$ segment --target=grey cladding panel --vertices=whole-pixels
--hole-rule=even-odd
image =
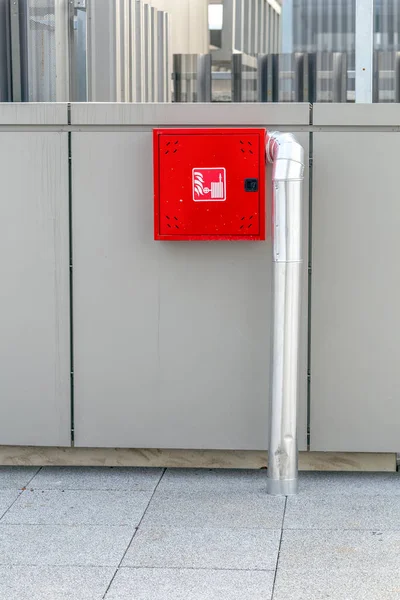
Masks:
[[[244,126],[254,126],[261,127],[268,124],[273,128],[279,126],[308,126],[310,117],[310,105],[305,103],[267,104],[223,103],[219,104],[201,103],[181,103],[177,104],[169,103],[150,104],[152,103],[134,104],[125,103],[117,104],[109,103],[100,104],[78,103],[72,105],[71,116],[72,124],[83,125],[118,125],[187,126],[193,125]]]
[[[319,133],[314,135],[313,216],[313,256],[311,332],[311,450],[389,452],[400,451],[400,353],[399,349],[400,331],[400,271],[398,264],[400,253],[400,234],[399,169],[400,135],[396,133]]]
[[[150,132],[73,133],[74,344],[75,370],[75,438],[77,446],[256,449],[267,448],[270,345],[271,243],[231,243],[153,242],[152,136]],[[306,445],[306,268],[304,282],[301,410],[299,420],[301,448]],[[308,134],[298,136],[307,147]]]
[[[63,125],[67,124],[67,104],[57,103],[0,103],[0,125]]]
[[[400,126],[400,105],[387,103],[381,104],[359,104],[343,103],[339,104],[323,103],[313,105],[313,124],[316,126],[364,126],[373,126],[377,127],[382,126]]]
[[[1,375],[0,380],[0,445],[70,445],[69,279],[68,218],[68,134],[50,133],[4,133],[0,134],[0,178],[2,189],[2,199],[0,203],[0,268],[1,289],[0,300],[1,327],[0,346]]]

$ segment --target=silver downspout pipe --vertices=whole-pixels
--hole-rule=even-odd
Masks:
[[[274,495],[290,495],[297,494],[298,472],[297,424],[298,388],[298,370],[302,253],[302,185],[304,174],[304,150],[291,133],[269,132],[266,147],[267,161],[273,164],[273,290],[273,324],[270,411],[270,428],[268,462],[268,493]]]

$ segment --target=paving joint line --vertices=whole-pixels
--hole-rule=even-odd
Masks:
[[[36,523],[14,522],[16,523],[0,523],[0,529],[5,526],[10,527],[39,527],[43,528],[47,527],[51,528],[56,527],[69,528],[84,527],[91,528],[112,529],[132,527],[132,523],[118,524],[113,524],[89,523],[83,522],[78,524],[73,522],[66,523],[58,522]]]
[[[196,567],[178,566],[174,567],[154,566],[149,566],[130,565],[121,567],[121,569],[132,569],[158,570],[162,570],[201,571],[211,571],[244,572],[253,572],[274,573],[274,569],[249,568],[231,567]]]
[[[283,531],[316,532],[360,532],[358,533],[365,532],[375,532],[386,533],[390,532],[392,533],[396,532],[400,533],[400,528],[396,528],[386,529],[378,527],[372,528],[323,528],[319,527],[305,528],[291,528],[285,527]]]
[[[40,467],[39,467],[31,478],[27,483],[25,486],[25,489],[29,488],[28,487],[34,479],[39,473],[43,468],[42,466]]]
[[[57,564],[35,563],[1,562],[0,563],[0,567],[16,567],[21,568],[30,567],[48,569],[56,568],[59,569],[69,568],[86,569],[108,569],[115,568],[115,565],[99,564],[100,565],[86,564]]]
[[[271,596],[271,600],[273,600],[274,599],[276,583],[277,576],[280,556],[282,542],[284,530],[284,522],[287,506],[288,498],[286,495],[285,500],[284,508],[283,512],[281,530],[281,534],[278,549],[275,571],[273,583]]]
[[[130,566],[119,567],[120,569],[133,570],[137,570],[141,569],[146,570],[165,570],[196,571],[206,571],[249,572],[274,573],[273,569],[247,568],[199,567],[178,567],[146,566]],[[92,564],[72,564],[68,563],[58,564],[14,562],[0,562],[0,567],[21,567],[56,568],[79,568],[96,569],[115,568],[114,565],[100,564],[96,565]]]
[[[24,491],[25,490],[19,489],[15,491],[19,492],[18,493],[16,498],[15,499],[11,504],[4,512],[1,516],[0,519],[0,525],[2,520],[9,511],[14,505],[23,493]]]
[[[165,467],[155,487],[147,505],[138,524],[135,529],[126,549],[125,550],[122,557],[106,590],[103,596],[102,595],[102,600],[106,600],[105,599],[114,581],[117,574],[121,567],[123,561],[128,551],[129,550],[139,528],[145,516],[155,494],[164,476],[167,469]]]
[[[35,491],[56,492],[56,491],[69,492],[69,491],[74,492],[112,492],[147,493],[153,491],[150,489],[144,489],[122,488],[71,488],[59,486],[60,487],[35,487],[31,488]]]
[[[33,479],[42,468],[43,467],[39,467],[32,477],[30,478],[23,488],[19,488],[17,489],[18,493],[17,497],[15,499],[11,504],[4,512],[0,517],[0,525],[2,520],[5,516],[11,509],[21,496],[27,488],[27,487]]]

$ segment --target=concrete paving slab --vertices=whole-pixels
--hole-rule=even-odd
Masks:
[[[266,493],[267,485],[267,469],[255,470],[229,469],[168,469],[163,477],[159,487],[160,491],[171,491],[171,490],[184,492],[207,491],[220,492],[233,490],[237,491],[262,492]]]
[[[119,570],[106,596],[106,600],[263,600],[271,600],[274,573],[263,571],[235,571],[179,569],[174,570],[164,569],[138,569],[124,568]]]
[[[282,538],[279,559],[279,567],[283,570],[287,570],[307,573],[312,569],[328,572],[335,570],[359,570],[372,573],[382,569],[390,569],[400,573],[400,531],[348,531],[284,530]]]
[[[299,473],[299,495],[323,494],[326,495],[361,495],[400,496],[400,477],[398,472],[389,473],[314,473]]]
[[[278,569],[273,600],[398,600],[400,596],[400,580],[398,572],[393,572],[389,569],[379,573],[372,572],[368,573],[352,570],[332,571],[318,571],[310,569],[308,573],[295,574],[291,571]]]
[[[116,568],[121,560],[130,542],[135,531],[135,527],[119,526],[114,527],[54,525],[12,525],[0,524],[0,565],[62,566],[112,566]]]
[[[12,467],[2,466],[0,469],[0,489],[20,489],[26,486],[29,482],[39,470],[39,467]]]
[[[48,491],[24,491],[17,501],[4,517],[2,522],[12,524],[51,524],[78,525],[82,524],[97,525],[128,525],[135,526],[139,523],[151,497],[151,492],[109,491],[88,491],[84,490]]]
[[[127,549],[127,553],[107,596],[107,600],[169,600],[271,600],[285,500],[266,495],[264,471],[172,471],[166,473],[148,506],[162,470],[131,469],[72,469],[50,468],[41,471],[32,481],[32,490],[18,491],[23,471],[3,471],[3,483],[11,489],[0,489],[0,507],[7,511],[0,523],[0,598],[16,600],[27,595],[34,600],[100,600]],[[400,497],[397,474],[300,474],[300,496],[288,498],[274,600],[398,600],[400,596]],[[132,537],[145,510],[145,517],[132,541]],[[35,489],[39,485],[50,489]]]
[[[115,570],[111,568],[53,567],[0,566],[0,598],[10,600],[19,600],[24,597],[30,600],[102,600],[104,594]]]
[[[368,496],[355,495],[351,496],[325,495],[316,495],[292,497],[288,498],[284,522],[284,529],[329,529],[334,530],[349,529],[372,530],[376,531],[391,530],[400,530],[400,497],[376,496],[366,495]]]
[[[142,522],[147,526],[154,525],[163,525],[183,527],[247,528],[276,529],[281,529],[285,502],[284,497],[274,497],[268,496],[264,493],[253,493],[237,492],[233,490],[225,493],[204,492],[180,493],[156,492]]]
[[[123,566],[146,567],[185,568],[233,569],[274,570],[276,566],[281,530],[187,528],[171,527],[141,527],[137,533],[123,561]]]
[[[29,488],[37,489],[90,490],[120,490],[143,491],[153,491],[158,483],[163,472],[163,469],[159,469],[106,467],[89,467],[85,468],[81,467],[45,467],[38,473],[30,483]],[[1,484],[1,472],[0,474],[0,486]]]
[[[0,490],[0,520],[6,512],[16,500],[22,492],[17,489],[11,489],[9,490]]]

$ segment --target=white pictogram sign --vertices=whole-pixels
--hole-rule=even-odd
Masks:
[[[226,172],[225,168],[196,168],[192,170],[193,190],[193,200],[197,202],[200,201],[222,201],[226,200]]]

